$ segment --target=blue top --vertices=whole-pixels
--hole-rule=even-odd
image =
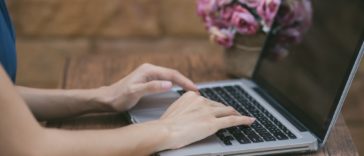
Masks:
[[[4,0],[0,0],[0,62],[7,73],[12,80],[14,82],[15,82],[16,74],[16,57],[15,38],[15,34],[13,28],[7,9],[6,5]]]

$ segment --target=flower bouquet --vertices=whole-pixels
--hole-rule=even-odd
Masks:
[[[197,11],[210,35],[210,40],[217,43],[225,48],[225,57],[227,65],[227,70],[230,75],[237,76],[250,76],[267,35],[271,30],[278,34],[277,44],[272,53],[272,59],[279,60],[287,56],[288,52],[287,49],[290,44],[295,44],[299,43],[304,33],[310,25],[312,13],[311,4],[309,0],[197,0]],[[277,15],[277,23],[273,28],[273,23]]]

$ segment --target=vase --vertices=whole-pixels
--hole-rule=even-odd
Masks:
[[[262,32],[255,35],[249,36],[247,36],[237,35],[234,41],[234,46],[225,49],[224,58],[225,56],[226,71],[228,75],[234,78],[250,78],[252,75],[256,64],[260,55],[264,42],[266,38],[266,34]]]

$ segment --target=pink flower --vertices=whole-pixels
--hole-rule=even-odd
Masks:
[[[312,10],[311,1],[309,0],[299,0],[301,1],[294,0],[290,0],[292,1],[288,1],[282,5],[282,10],[278,16],[277,20],[277,24],[281,27],[280,28],[278,32],[278,37],[280,44],[286,44],[290,43],[297,44],[301,42],[303,38],[303,36],[307,31],[310,27],[312,23]]]
[[[261,1],[258,7],[257,6],[257,11],[258,15],[262,18],[263,26],[264,24],[263,30],[267,32],[268,31],[269,31],[273,23],[274,18],[276,15],[278,11],[279,7],[281,3],[281,0],[261,0]]]
[[[217,10],[216,0],[198,0],[197,3],[197,9],[198,15],[202,16],[206,16],[213,13],[213,12]]]
[[[208,31],[211,27],[218,27],[220,29],[227,28],[229,27],[229,23],[224,20],[221,16],[220,14],[216,13],[215,14],[211,14],[206,16],[202,16],[202,19],[205,25],[205,27]]]
[[[301,32],[297,29],[293,28],[289,28],[287,29],[281,30],[278,35],[278,43],[283,44],[293,43],[296,44],[300,43],[302,40],[303,32]]]
[[[226,18],[230,16],[229,20],[232,26],[234,26],[239,33],[242,34],[247,35],[251,35],[255,34],[258,30],[259,29],[259,25],[256,20],[254,16],[245,8],[240,5],[235,5],[235,6],[228,8],[227,7],[223,16],[225,18]]]
[[[295,27],[301,31],[303,32],[306,31],[311,26],[312,22],[312,9],[311,2],[310,0],[306,0],[294,1],[292,0],[287,2],[287,4],[282,5],[282,15],[278,16],[278,22],[280,26],[285,28],[290,27]]]
[[[239,0],[239,2],[246,5],[251,8],[257,8],[258,6],[262,0]]]
[[[230,4],[234,1],[232,0],[214,0],[216,1],[216,5],[220,8],[225,6],[226,5]]]
[[[210,31],[211,36],[210,37],[211,40],[225,47],[225,48],[229,48],[233,46],[235,34],[233,31],[226,29],[219,29],[216,27],[211,27],[209,31]]]

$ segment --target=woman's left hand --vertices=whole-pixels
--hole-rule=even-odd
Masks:
[[[198,90],[194,83],[179,72],[175,70],[154,65],[150,64],[143,64],[126,77],[115,83],[109,86],[100,88],[98,90],[100,97],[105,104],[109,105],[112,111],[122,112],[127,110],[135,106],[138,101],[145,95],[157,93],[167,92],[172,88],[174,84],[180,86],[184,89],[190,91],[198,91]]]

